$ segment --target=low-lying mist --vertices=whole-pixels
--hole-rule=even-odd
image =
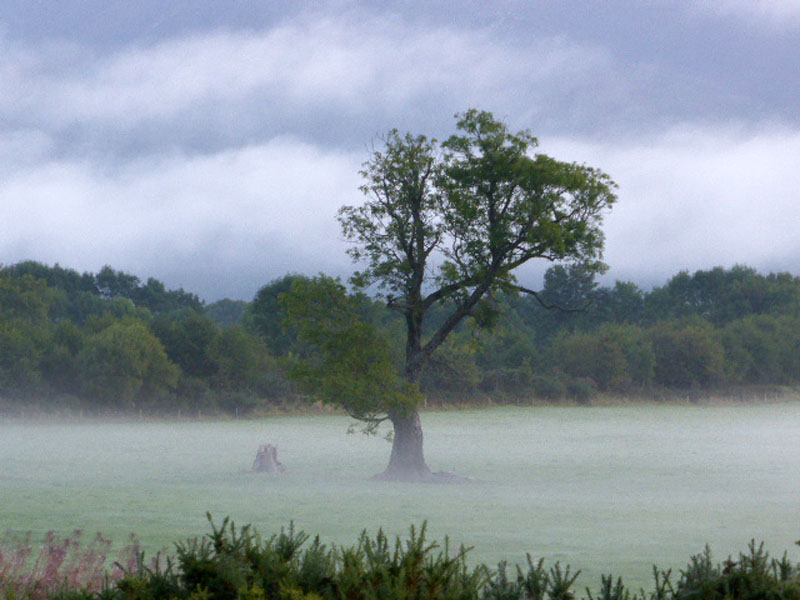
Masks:
[[[220,518],[228,514],[239,523],[250,523],[267,536],[290,522],[327,542],[354,543],[363,528],[373,532],[381,526],[388,535],[405,534],[409,525],[427,520],[432,539],[449,535],[452,542],[473,546],[473,560],[523,562],[526,552],[583,569],[582,577],[595,582],[603,572],[624,575],[629,586],[648,585],[652,563],[679,568],[708,542],[720,561],[755,537],[779,554],[799,538],[800,403],[764,405],[503,408],[423,414],[429,466],[475,478],[465,485],[436,485],[375,482],[368,478],[384,469],[391,446],[381,438],[346,434],[349,419],[335,416],[280,417],[254,421],[196,422],[77,422],[64,424],[0,423],[0,512],[3,528],[43,535],[46,530],[102,532],[120,544],[134,531],[151,553],[185,537],[206,533],[206,510]],[[273,475],[249,471],[260,444],[274,443],[287,472]]]

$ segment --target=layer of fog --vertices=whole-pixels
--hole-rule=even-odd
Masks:
[[[137,531],[150,550],[205,531],[204,512],[254,523],[265,535],[290,522],[329,541],[351,543],[363,528],[402,535],[410,524],[429,520],[432,535],[474,545],[473,560],[523,562],[525,551],[584,569],[584,582],[596,584],[602,571],[620,573],[638,585],[647,585],[652,563],[677,568],[708,541],[720,559],[743,548],[751,538],[764,539],[775,552],[793,548],[800,483],[792,474],[800,471],[800,457],[795,448],[800,430],[800,404],[720,407],[654,406],[607,408],[511,408],[423,415],[428,460],[434,469],[448,469],[477,479],[467,486],[371,483],[369,476],[383,470],[390,448],[382,439],[345,434],[347,419],[336,417],[286,417],[256,421],[157,423],[0,424],[0,499],[5,527],[17,530],[101,531],[122,542],[130,531]],[[248,472],[259,444],[275,443],[288,472],[276,477]]]

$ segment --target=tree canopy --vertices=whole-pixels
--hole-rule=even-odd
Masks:
[[[390,306],[404,315],[407,326],[406,377],[417,380],[430,356],[464,318],[480,314],[479,306],[496,292],[535,292],[518,285],[513,270],[532,259],[581,262],[587,270],[599,270],[603,239],[600,227],[603,214],[615,201],[613,180],[599,170],[574,163],[561,162],[542,154],[530,155],[538,141],[527,131],[513,133],[490,113],[472,109],[457,117],[457,133],[441,144],[425,137],[389,131],[381,148],[373,152],[363,169],[365,204],[341,208],[339,218],[345,237],[355,245],[349,250],[353,259],[366,265],[351,281],[361,287],[375,284]],[[424,336],[425,314],[434,304],[451,300],[454,308],[434,332]]]
[[[289,374],[325,402],[342,407],[350,416],[367,423],[367,430],[373,431],[388,413],[404,408],[413,409],[419,399],[417,389],[402,378],[392,355],[391,344],[382,330],[364,319],[363,305],[368,302],[363,296],[348,293],[345,287],[338,281],[326,276],[320,276],[312,279],[294,278],[289,291],[281,295],[281,303],[287,314],[286,323],[295,330],[302,345],[297,354],[289,355]]]

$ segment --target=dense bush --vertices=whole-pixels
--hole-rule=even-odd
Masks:
[[[567,393],[567,387],[564,378],[557,373],[552,375],[541,375],[535,378],[534,383],[534,390],[537,396],[549,400],[559,400],[565,398]]]
[[[180,374],[179,369],[169,361],[162,344],[143,324],[137,321],[118,321],[90,337],[77,357],[77,361],[87,396],[104,406],[138,407],[143,403],[163,398],[176,387]]]
[[[756,315],[732,322],[722,329],[721,336],[728,360],[729,380],[738,383],[763,384],[795,384],[800,378],[800,318],[788,316]]]
[[[556,361],[566,373],[573,377],[591,380],[601,390],[607,391],[611,390],[624,389],[629,386],[632,380],[627,361],[620,344],[620,338],[612,332],[606,333],[577,333],[565,338],[558,339],[555,344]]]
[[[99,536],[89,545],[81,548],[79,533],[64,540],[50,534],[36,555],[30,539],[8,536],[0,542],[0,592],[3,598],[18,600],[70,599],[79,600],[390,600],[394,599],[489,600],[575,600],[575,584],[580,572],[558,563],[549,568],[527,555],[527,564],[510,570],[505,562],[493,570],[484,565],[470,566],[466,560],[467,548],[450,549],[447,539],[441,544],[427,541],[426,527],[411,528],[409,538],[390,541],[380,530],[373,538],[363,533],[354,547],[327,546],[290,526],[265,541],[249,526],[238,528],[227,518],[218,528],[210,519],[212,533],[176,544],[174,555],[164,560],[159,556],[147,566],[135,540],[123,550],[109,572],[104,572],[110,542]],[[790,563],[785,553],[781,559],[771,558],[761,545],[751,542],[747,552],[720,564],[713,561],[709,549],[693,557],[679,575],[653,567],[654,588],[651,592],[628,590],[620,578],[602,575],[599,590],[586,589],[586,600],[800,600],[800,566]]]
[[[694,319],[690,323],[674,322],[666,322],[651,328],[649,334],[655,355],[655,382],[663,387],[686,388],[706,388],[720,383],[724,380],[725,358],[723,347],[710,323]]]

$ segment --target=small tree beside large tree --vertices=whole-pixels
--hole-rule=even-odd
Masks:
[[[462,321],[491,314],[494,293],[538,293],[518,284],[513,271],[532,259],[583,263],[590,270],[600,270],[603,236],[600,228],[603,214],[615,201],[613,181],[601,171],[581,164],[561,162],[542,154],[531,154],[538,142],[527,130],[513,133],[490,113],[473,109],[457,116],[457,133],[441,144],[427,137],[390,131],[363,167],[365,203],[341,208],[338,217],[345,238],[351,243],[350,256],[365,267],[350,280],[358,288],[372,287],[404,319],[406,336],[404,363],[399,378],[386,372],[389,358],[385,351],[370,356],[381,340],[353,320],[353,310],[346,311],[344,288],[322,278],[299,284],[290,294],[289,317],[297,325],[305,321],[310,325],[299,334],[316,352],[315,368],[299,369],[305,382],[317,381],[316,388],[327,400],[339,403],[355,416],[373,424],[387,418],[394,430],[391,458],[383,478],[421,482],[435,479],[424,458],[417,383],[435,352]],[[447,317],[433,330],[426,329],[428,311],[439,302],[448,309]],[[330,319],[333,308],[348,316],[336,326]],[[316,312],[299,308],[312,299]],[[353,368],[336,374],[330,368]]]

